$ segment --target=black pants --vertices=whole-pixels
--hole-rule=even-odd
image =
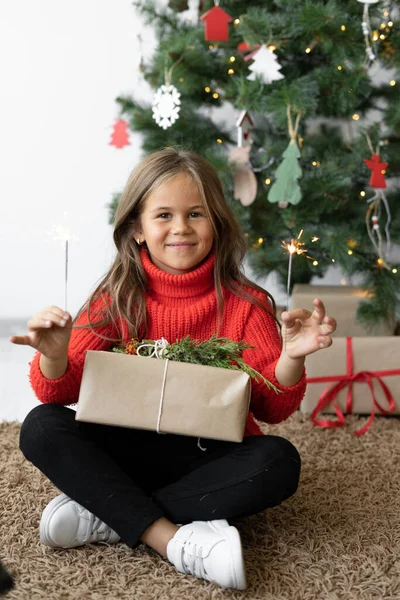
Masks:
[[[197,438],[79,422],[75,420],[75,412],[65,407],[54,404],[44,404],[36,407],[28,414],[21,428],[20,447],[24,455],[51,480],[56,487],[90,511],[115,530],[124,542],[132,548],[140,544],[140,536],[152,523],[163,516],[175,523],[183,524],[196,520],[229,519],[251,515],[278,504],[296,492],[300,471],[300,457],[293,445],[284,438],[276,436],[249,436],[240,443],[201,439],[203,450],[199,447]]]

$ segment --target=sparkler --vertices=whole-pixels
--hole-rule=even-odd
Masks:
[[[289,259],[288,271],[287,288],[287,292],[286,311],[290,310],[289,309],[290,287],[291,281],[293,254],[300,255],[308,251],[307,249],[302,247],[306,244],[300,241],[300,239],[303,233],[303,228],[298,235],[296,239],[291,239],[290,243],[283,241],[281,245],[284,249],[288,251]]]
[[[64,254],[65,258],[64,285],[64,310],[67,311],[67,300],[68,278],[68,263],[69,241],[75,240],[79,239],[71,231],[68,226],[58,225],[53,224],[51,231],[47,232],[51,236],[53,240],[58,241],[63,241],[65,250]],[[64,214],[64,220],[67,216],[66,212]]]

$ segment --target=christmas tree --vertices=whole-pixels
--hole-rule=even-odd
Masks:
[[[302,232],[302,240],[309,251],[295,257],[290,283],[309,283],[314,276],[321,276],[335,263],[346,276],[356,276],[356,280],[373,294],[361,304],[358,317],[365,323],[373,324],[394,314],[400,287],[398,245],[400,241],[400,186],[396,179],[400,174],[400,30],[395,1],[353,0],[280,0],[200,2],[196,19],[184,0],[171,0],[164,9],[147,0],[134,3],[134,8],[156,27],[159,43],[151,63],[142,65],[144,76],[155,91],[154,105],[146,107],[137,97],[118,97],[122,119],[126,119],[131,130],[143,133],[143,154],[170,145],[193,149],[212,162],[219,172],[227,198],[248,237],[248,260],[256,276],[277,272],[285,288],[288,274],[288,256],[282,248],[282,240],[288,242]],[[257,179],[256,193],[242,202],[243,189],[235,194],[235,165]],[[226,106],[228,119],[222,124],[216,120],[213,109]],[[251,126],[244,130],[239,115],[248,115]],[[111,222],[118,200],[118,194],[110,204]]]

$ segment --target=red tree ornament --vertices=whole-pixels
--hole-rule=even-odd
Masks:
[[[128,129],[128,124],[125,120],[119,119],[114,125],[114,127],[109,144],[114,146],[117,148],[122,148],[127,145],[130,145],[129,136],[127,129]]]
[[[205,40],[210,41],[227,41],[229,37],[228,24],[229,22],[233,21],[232,17],[218,6],[215,6],[200,17],[205,24]]]
[[[364,158],[364,162],[368,167],[372,171],[370,181],[369,183],[371,187],[381,189],[386,188],[386,184],[384,176],[384,172],[388,165],[388,162],[380,162],[380,156],[377,154],[372,154],[371,160],[365,159]]]

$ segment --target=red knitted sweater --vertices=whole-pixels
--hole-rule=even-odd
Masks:
[[[154,340],[163,337],[168,341],[173,342],[186,336],[201,340],[209,339],[217,329],[217,303],[213,277],[214,255],[210,255],[200,267],[183,275],[169,274],[161,270],[152,263],[146,251],[142,249],[141,258],[148,279],[147,308],[148,324],[147,337]],[[306,388],[305,372],[297,384],[291,387],[285,387],[279,384],[275,377],[275,366],[281,352],[281,344],[277,326],[273,318],[254,305],[224,290],[225,304],[224,318],[220,335],[236,341],[244,340],[256,347],[243,352],[243,358],[248,364],[261,373],[281,390],[280,395],[270,390],[261,382],[252,381],[252,397],[245,435],[258,435],[262,433],[254,418],[269,423],[277,423],[286,419],[299,405]],[[39,367],[40,353],[35,354],[31,363],[30,376],[31,385],[38,399],[44,403],[54,403],[65,405],[77,403],[86,350],[107,350],[116,344],[100,338],[87,329],[73,329],[68,350],[68,366],[64,376],[53,381],[44,377]],[[103,326],[96,329],[101,334],[115,338],[119,336],[112,326]],[[78,324],[87,323],[87,312],[79,317]],[[101,299],[92,307],[92,313],[105,302]],[[265,300],[259,292],[251,290],[258,297]],[[129,338],[126,331],[125,341]]]

